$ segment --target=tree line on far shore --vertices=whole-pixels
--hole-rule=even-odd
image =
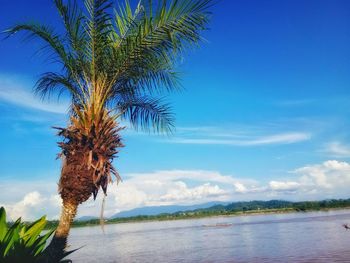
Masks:
[[[208,208],[204,208],[187,211],[180,211],[173,213],[164,213],[156,215],[143,215],[128,217],[119,217],[105,220],[107,224],[110,223],[116,223],[133,222],[155,220],[171,220],[191,218],[197,218],[210,216],[223,215],[248,214],[253,213],[284,212],[301,212],[322,210],[340,208],[350,208],[350,198],[348,199],[334,199],[318,201],[304,201],[294,202],[281,200],[259,201],[235,202],[225,205],[215,205]],[[90,219],[92,220],[80,221],[73,221],[73,227],[96,225],[100,224],[100,219]],[[51,228],[57,225],[58,221],[53,220],[48,222],[47,227]]]

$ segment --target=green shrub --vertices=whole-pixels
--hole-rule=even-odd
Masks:
[[[0,262],[12,262],[36,262],[39,256],[43,253],[46,243],[48,239],[53,233],[54,229],[47,232],[46,234],[40,235],[46,224],[46,220],[45,216],[30,224],[31,225],[26,225],[25,223],[21,222],[21,218],[17,219],[11,226],[6,223],[6,212],[2,206],[0,209]]]

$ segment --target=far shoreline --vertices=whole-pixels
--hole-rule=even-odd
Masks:
[[[350,206],[346,207],[328,208],[316,209],[298,210],[286,208],[287,209],[268,209],[258,210],[242,211],[222,214],[202,215],[192,215],[181,216],[165,215],[161,217],[157,216],[140,216],[129,218],[118,218],[106,220],[101,224],[99,219],[96,219],[88,221],[74,221],[72,225],[73,228],[90,227],[117,224],[129,223],[152,222],[170,221],[187,220],[192,220],[208,218],[225,217],[251,216],[275,214],[280,214],[301,213],[320,212],[324,212],[342,210],[350,210]],[[144,219],[140,217],[155,217]]]

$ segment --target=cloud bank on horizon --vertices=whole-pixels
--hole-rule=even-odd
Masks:
[[[331,198],[348,198],[348,187],[350,183],[350,163],[334,160],[330,160],[322,163],[305,166],[291,171],[289,175],[285,175],[276,180],[263,182],[247,178],[241,178],[230,175],[224,175],[216,171],[193,170],[178,170],[158,171],[150,173],[138,173],[128,174],[127,179],[118,185],[115,183],[109,187],[105,210],[105,216],[111,216],[121,211],[147,206],[178,205],[186,205],[199,204],[214,201],[221,201],[230,202],[248,200],[260,200],[283,199],[299,201],[304,200],[317,200]],[[15,219],[21,216],[27,220],[31,220],[43,214],[47,214],[50,219],[57,219],[60,211],[60,197],[55,192],[57,187],[54,182],[28,182],[24,184],[8,181],[0,186],[0,191],[7,201],[2,200],[0,204],[6,208],[11,219]],[[78,216],[98,216],[101,202],[101,194],[96,201],[91,200],[79,207]],[[18,185],[15,192],[11,189],[10,185]]]

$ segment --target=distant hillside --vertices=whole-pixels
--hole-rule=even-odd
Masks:
[[[95,216],[83,216],[81,217],[80,217],[76,219],[75,220],[75,221],[79,221],[84,222],[82,221],[96,220],[99,218]]]
[[[265,210],[276,210],[291,209],[297,211],[301,211],[316,210],[332,208],[341,208],[350,207],[350,199],[330,199],[332,200],[312,201],[308,201],[294,202],[281,200],[259,201],[237,202],[232,203],[227,205],[217,205],[207,208],[200,209],[196,209],[192,211],[187,211],[187,213],[190,212],[197,214],[229,214],[237,212],[243,212]]]
[[[333,199],[331,200],[296,202],[292,202],[280,200],[262,201],[238,202],[228,204],[215,202],[192,206],[160,206],[139,208],[117,214],[114,217],[107,220],[106,224],[122,223],[129,222],[137,222],[153,220],[171,220],[196,218],[200,218],[213,216],[232,215],[248,215],[254,213],[271,213],[300,212],[324,210],[336,208],[337,209],[350,209],[350,199]],[[100,224],[100,220],[93,217],[90,220],[89,217],[83,217],[78,220],[74,220],[73,227],[99,225]],[[56,220],[47,221],[46,229],[57,227],[58,221]],[[150,215],[146,215],[141,213],[153,213]],[[165,212],[167,211],[177,211],[175,212]],[[127,216],[132,214],[136,216]]]
[[[226,205],[229,203],[221,202],[217,201],[217,202],[213,201],[215,202],[211,202],[202,204],[186,206],[175,205],[163,206],[151,206],[136,208],[131,210],[125,211],[123,211],[114,215],[110,217],[111,219],[118,218],[133,217],[143,215],[151,216],[150,215],[166,214],[170,214],[182,211],[188,211],[192,210],[203,209],[216,206],[221,206]]]
[[[281,200],[259,201],[233,202],[234,203],[216,202],[211,202],[202,204],[187,206],[174,205],[166,206],[153,206],[143,207],[121,212],[109,217],[109,220],[114,221],[119,219],[123,220],[159,217],[160,218],[166,217],[168,218],[175,217],[192,216],[194,215],[203,216],[233,214],[239,212],[261,211],[277,210],[281,211],[286,210],[302,211],[326,209],[331,208],[339,208],[350,207],[350,199],[331,199],[333,200],[313,201],[294,202]],[[98,221],[98,218],[93,216],[83,216],[74,221],[79,222]]]
[[[337,208],[337,209],[350,208],[350,199],[331,199],[333,200],[293,202],[280,200],[260,201],[236,202],[227,204],[218,202],[214,202],[192,206],[160,206],[139,208],[117,214],[106,221],[106,224],[129,222],[136,222],[154,220],[170,220],[194,218],[199,218],[224,215],[248,215],[254,213],[272,213],[297,212],[316,211]],[[75,220],[72,226],[88,226],[100,224],[100,220],[93,217],[89,219],[91,217],[83,217],[79,220]],[[57,220],[47,221],[46,229],[49,229],[57,226],[58,222]],[[152,213],[150,214],[145,214],[143,213]]]
[[[224,205],[220,204],[221,205],[216,205],[206,208],[200,209],[196,209],[192,212],[206,211],[210,212],[219,211],[244,211],[252,210],[273,209],[292,208],[294,204],[298,204],[289,201],[279,200],[272,200],[268,201],[256,201],[236,202]]]

